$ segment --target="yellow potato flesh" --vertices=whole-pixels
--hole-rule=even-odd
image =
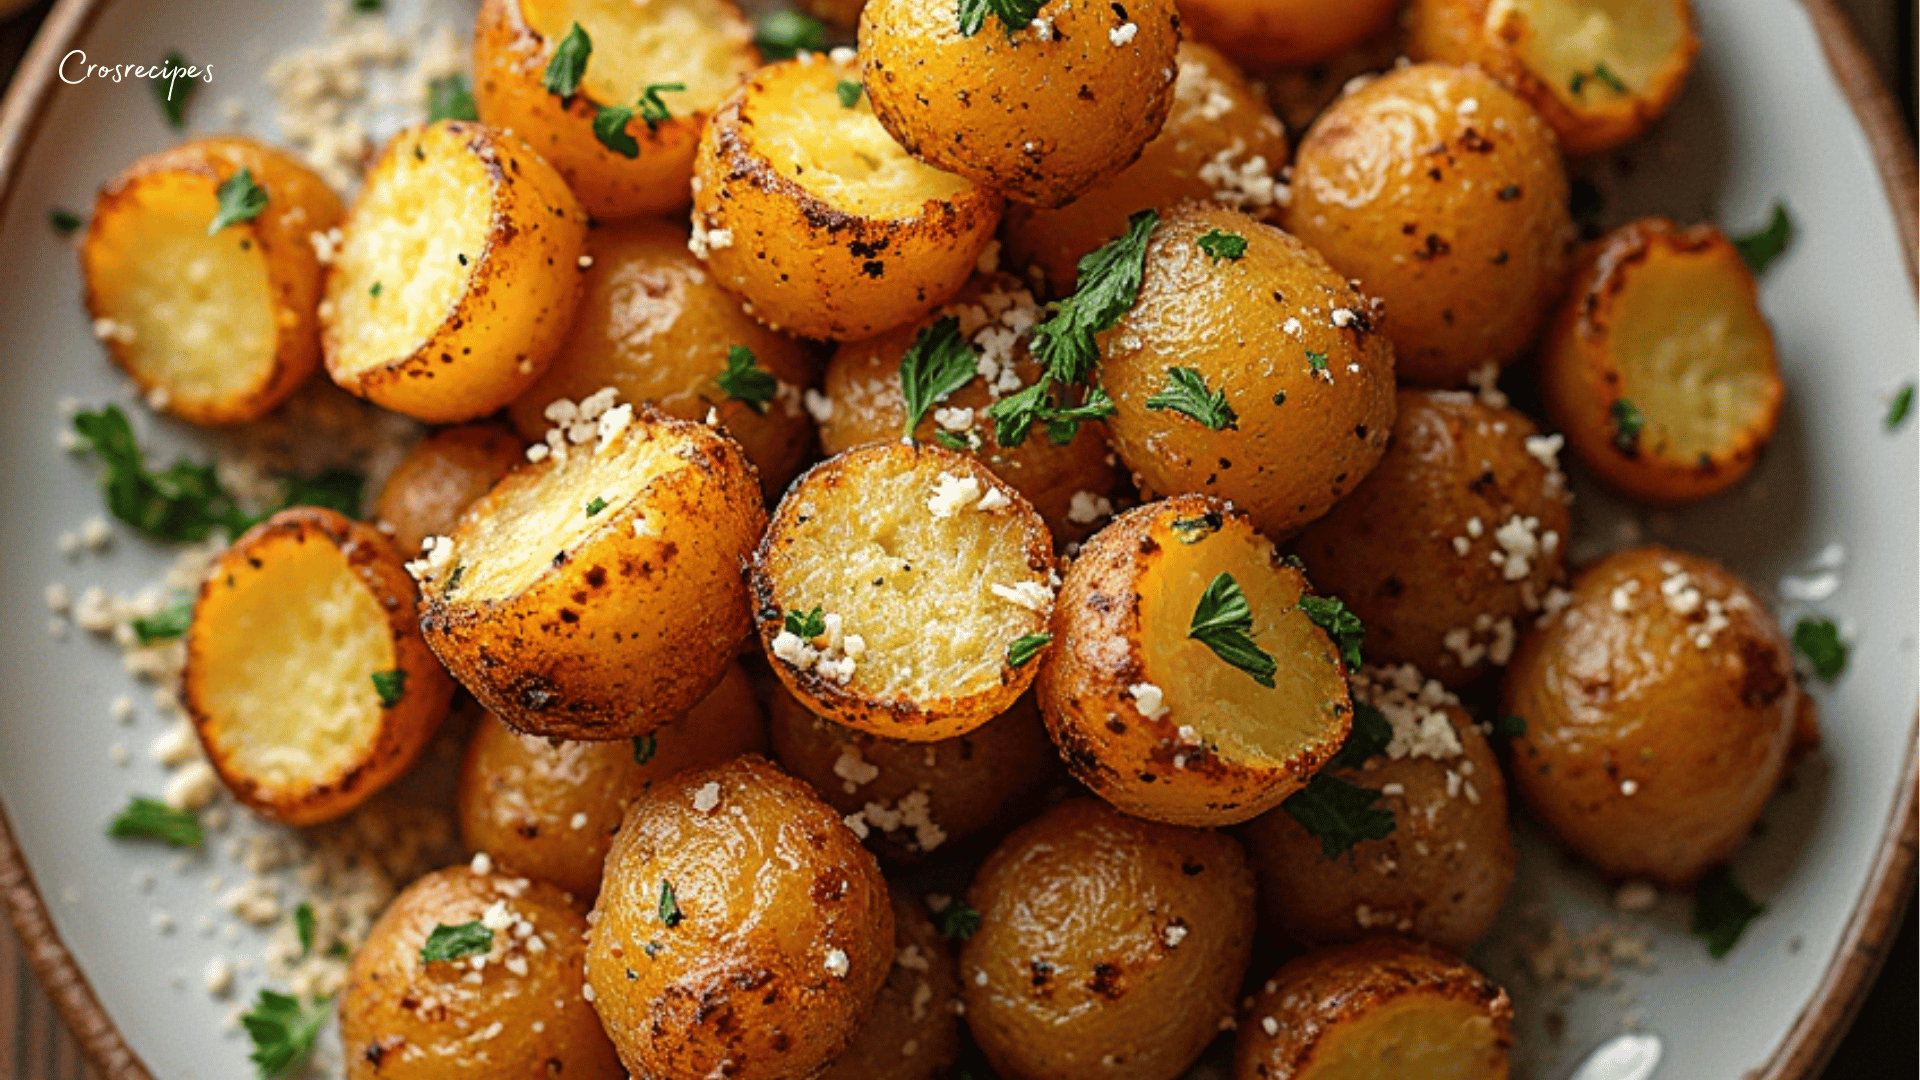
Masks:
[[[1557,96],[1572,108],[1598,107],[1620,96],[1597,72],[1602,66],[1632,93],[1645,92],[1663,72],[1687,32],[1680,5],[1671,0],[1498,0],[1488,9],[1489,26],[1497,27],[1516,17],[1523,20],[1529,31],[1517,45],[1523,61]],[[1573,90],[1576,75],[1580,76],[1581,92]]]
[[[737,84],[745,29],[729,5],[711,0],[523,0],[521,7],[526,24],[555,48],[577,22],[594,45],[580,84],[591,99],[602,104],[635,106],[648,85],[683,83],[685,91],[662,91],[659,97],[674,116],[711,109]]]
[[[1469,1003],[1416,995],[1395,1000],[1331,1029],[1322,1039],[1310,1065],[1297,1076],[1304,1080],[1488,1080],[1507,1075],[1505,1054],[1497,1044],[1491,1020],[1483,1009]]]

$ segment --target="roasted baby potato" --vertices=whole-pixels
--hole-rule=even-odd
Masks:
[[[312,825],[342,816],[405,772],[433,736],[448,710],[454,684],[427,648],[414,613],[418,596],[395,550],[378,531],[324,508],[302,507],[280,512],[243,535],[215,561],[199,590],[186,640],[182,695],[209,760],[235,798],[265,817],[293,826]]]
[[[612,386],[624,401],[651,403],[670,416],[701,421],[712,412],[758,467],[765,495],[776,498],[802,467],[812,448],[812,424],[802,408],[802,390],[813,382],[814,366],[802,344],[765,328],[741,311],[738,301],[716,285],[704,266],[688,251],[686,231],[662,220],[641,220],[595,229],[588,242],[590,265],[572,326],[546,375],[512,404],[509,414],[524,437],[538,440],[549,426],[545,408],[559,398],[578,400]]]
[[[792,487],[777,508],[752,564],[753,604],[763,645],[780,680],[808,709],[829,719],[893,739],[927,743],[963,735],[1012,707],[1036,674],[1032,658],[1015,665],[1014,643],[1045,632],[1057,585],[1051,538],[1036,512],[1017,491],[973,458],[937,447],[892,442],[856,448],[811,469]]]
[[[1323,0],[1182,0],[1180,11],[1193,35],[1245,64],[1295,66],[1316,64],[1333,59],[1389,27],[1400,0],[1347,0],[1333,4]]]
[[[710,769],[681,773],[633,804],[611,850],[588,944],[587,977],[595,1007],[630,1072],[662,1080],[700,1080],[717,1074],[747,1080],[809,1076],[850,1045],[894,965],[895,926],[887,890],[875,860],[810,788],[751,754]]]
[[[914,160],[879,124],[865,94],[851,97],[860,77],[857,66],[818,54],[766,67],[721,104],[703,130],[694,178],[693,251],[705,259],[719,284],[745,301],[749,313],[778,329],[808,337],[847,340],[864,338],[916,319],[943,303],[962,286],[995,233],[1003,207],[999,194]]]
[[[1014,446],[1002,446],[987,411],[995,402],[1033,384],[1041,370],[1030,354],[1031,330],[1044,316],[1030,291],[1008,274],[975,277],[938,315],[838,348],[826,371],[819,429],[822,448],[832,455],[866,443],[897,440],[905,434],[906,404],[901,373],[918,344],[939,339],[939,319],[955,318],[957,332],[978,353],[978,376],[947,395],[928,411],[911,435],[922,442],[944,441],[979,459],[1032,503],[1059,542],[1083,539],[1111,510],[1111,499],[1122,482],[1099,421],[1083,423],[1064,447],[1039,430]]]
[[[706,426],[668,417],[644,406],[612,405],[615,394],[603,393],[553,411],[556,427],[547,442],[530,452],[541,459],[516,470],[470,509],[451,537],[432,537],[422,558],[408,565],[422,585],[421,628],[434,650],[482,705],[523,733],[559,738],[612,739],[644,735],[687,713],[718,684],[752,627],[740,567],[766,525],[756,472],[737,443]]]
[[[482,122],[520,134],[562,175],[587,212],[599,221],[678,211],[688,203],[695,150],[703,122],[715,106],[760,64],[751,24],[730,0],[658,0],[643,5],[599,0],[485,0],[474,33],[475,106]],[[576,28],[592,46],[572,92],[563,96],[550,90],[547,78],[557,50]],[[597,120],[609,108],[631,109],[623,123],[605,127]],[[643,101],[663,105],[666,117],[641,109]]]
[[[1254,926],[1254,882],[1239,844],[1226,835],[1141,821],[1088,798],[1059,803],[1016,831],[991,855],[973,882],[967,900],[981,914],[980,927],[961,948],[962,988],[969,1028],[994,1069],[1007,1080],[1170,1080],[1182,1074],[1232,1014],[1233,998],[1249,958]]]
[[[926,904],[914,893],[896,884],[890,890],[896,933],[895,959],[872,1010],[849,1047],[820,1076],[819,1080],[946,1080],[960,1047],[960,1025],[954,1007],[959,998],[958,968],[945,940],[928,916]]]
[[[1073,201],[1056,209],[1015,205],[1007,213],[1007,252],[1017,265],[1040,268],[1052,294],[1063,295],[1074,291],[1078,260],[1126,230],[1128,216],[1137,210],[1167,206],[1186,199],[1210,199],[1264,218],[1276,213],[1277,177],[1289,155],[1285,130],[1258,92],[1228,60],[1208,46],[1185,41],[1179,47],[1174,102],[1163,127],[1130,166]]]
[[[1296,549],[1315,585],[1343,599],[1366,626],[1365,654],[1376,663],[1410,663],[1453,687],[1465,686],[1510,659],[1519,632],[1546,603],[1550,591],[1561,579],[1571,524],[1570,494],[1556,460],[1559,437],[1538,435],[1532,422],[1514,409],[1490,406],[1463,392],[1401,389],[1393,437],[1381,462],[1351,494],[1301,534]]]
[[[138,160],[100,191],[80,252],[88,309],[97,335],[155,408],[200,425],[228,425],[258,419],[284,400],[320,366],[317,314],[323,271],[310,237],[333,229],[345,212],[338,198],[320,177],[289,155],[244,137],[201,138]],[[223,211],[222,191],[238,199],[246,190],[260,190],[266,203],[250,217],[232,217]]]
[[[1587,155],[1615,148],[1644,132],[1680,96],[1700,46],[1690,0],[1412,0],[1407,17],[1409,49],[1416,58],[1475,65],[1511,87],[1545,117],[1569,155]]]
[[[1615,230],[1586,251],[1575,285],[1554,322],[1542,353],[1541,386],[1545,406],[1581,461],[1605,483],[1635,498],[1661,503],[1690,502],[1727,489],[1751,471],[1775,431],[1784,395],[1772,332],[1758,304],[1756,281],[1736,248],[1719,230],[1707,224],[1684,230],[1663,219],[1645,219]]]
[[[1058,761],[1031,695],[1021,697],[1011,709],[966,734],[935,742],[914,743],[880,737],[818,717],[783,690],[776,690],[770,706],[770,733],[774,754],[785,768],[811,785],[879,855],[897,862],[915,862],[941,847],[1011,824],[1025,816],[1049,783],[1058,778]]]
[[[587,217],[559,174],[520,138],[472,123],[443,121],[397,133],[369,173],[348,215],[326,282],[320,314],[326,370],[339,386],[378,405],[432,423],[452,423],[484,416],[506,405],[535,382],[549,364],[567,328],[580,288],[579,260],[584,252]]]
[[[1375,325],[1376,308],[1310,249],[1284,233],[1227,208],[1187,202],[1167,213],[1151,236],[1137,302],[1101,340],[1099,379],[1117,409],[1108,422],[1111,443],[1146,491],[1163,494],[1197,492],[1232,501],[1268,536],[1282,540],[1321,515],[1371,470],[1385,449],[1394,416],[1394,349]],[[1232,259],[1209,255],[1200,242],[1216,233],[1245,240],[1244,254]]]
[[[1395,830],[1383,839],[1361,840],[1342,855],[1327,858],[1323,843],[1283,808],[1249,822],[1243,835],[1257,880],[1262,927],[1274,938],[1310,946],[1355,940],[1386,929],[1463,954],[1492,926],[1516,873],[1516,855],[1508,823],[1505,785],[1495,753],[1453,695],[1409,665],[1363,669],[1352,679],[1355,704],[1376,709],[1391,728],[1391,741],[1357,767],[1338,767],[1333,777],[1383,794],[1378,804],[1394,812]]]
[[[1508,363],[1530,342],[1562,293],[1576,234],[1569,210],[1569,183],[1551,131],[1532,108],[1487,76],[1472,69],[1427,63],[1393,70],[1339,99],[1323,113],[1299,144],[1283,226],[1387,305],[1386,335],[1393,340],[1400,377],[1423,385],[1457,387],[1482,365]]]
[[[1645,878],[1663,886],[1686,887],[1732,854],[1750,830],[1781,777],[1794,736],[1801,691],[1793,674],[1790,644],[1756,595],[1730,573],[1705,558],[1654,546],[1615,553],[1584,569],[1573,581],[1571,602],[1523,640],[1506,677],[1502,710],[1526,721],[1526,734],[1515,740],[1512,779],[1524,802],[1566,845],[1611,878]]]
[[[1390,936],[1310,952],[1284,965],[1253,1003],[1251,1019],[1241,1021],[1235,1051],[1233,1080],[1507,1080],[1513,1006],[1504,989],[1463,962],[1435,948]]]
[[[373,520],[401,552],[418,552],[428,537],[450,534],[467,508],[487,492],[524,458],[524,444],[507,428],[489,422],[442,429],[416,442],[390,476],[375,501]]]
[[[452,866],[416,880],[388,906],[353,960],[338,1013],[348,1080],[485,1080],[505,1076],[564,1076],[572,1080],[619,1080],[625,1075],[592,1007],[582,995],[585,921],[560,890],[544,882]],[[482,938],[449,950],[445,928]]]
[[[661,779],[687,769],[711,765],[766,747],[761,708],[743,671],[731,666],[720,684],[685,716],[632,741],[559,742],[515,732],[489,713],[479,722],[467,747],[459,781],[457,807],[462,838],[469,849],[487,853],[496,866],[555,884],[582,901],[597,895],[606,854],[629,806]]]

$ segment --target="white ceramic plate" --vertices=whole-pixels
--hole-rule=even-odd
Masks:
[[[1722,222],[1733,232],[1763,223],[1776,200],[1789,204],[1800,229],[1792,250],[1766,277],[1762,299],[1777,333],[1790,395],[1778,438],[1753,478],[1729,495],[1662,520],[1640,519],[1651,535],[1722,559],[1766,591],[1834,544],[1845,553],[1838,591],[1820,604],[1855,640],[1850,670],[1834,688],[1818,688],[1827,743],[1767,811],[1763,833],[1738,856],[1737,873],[1769,907],[1728,959],[1715,963],[1685,932],[1688,902],[1669,897],[1636,922],[1651,938],[1656,971],[1626,974],[1621,987],[1549,1003],[1515,960],[1528,911],[1549,911],[1576,930],[1611,915],[1603,885],[1522,827],[1523,871],[1502,930],[1475,958],[1509,985],[1521,1008],[1521,1076],[1563,1078],[1628,1016],[1666,1040],[1662,1078],[1732,1080],[1768,1063],[1838,957],[1849,921],[1868,888],[1912,745],[1916,697],[1917,422],[1889,435],[1880,424],[1891,392],[1915,376],[1916,300],[1868,143],[1824,60],[1806,8],[1789,0],[1697,0],[1706,48],[1683,103],[1656,135],[1630,152],[1632,170],[1604,169],[1610,220],[1650,212]],[[57,448],[61,398],[127,403],[122,381],[91,338],[74,257],[46,223],[50,206],[88,209],[95,186],[133,158],[173,143],[144,84],[89,81],[9,98],[12,170],[0,212],[0,250],[11,252],[0,295],[0,368],[12,382],[0,402],[0,605],[10,624],[0,654],[0,794],[47,913],[112,1023],[90,1010],[79,983],[58,990],[96,1052],[113,1052],[118,1033],[153,1074],[177,1080],[241,1080],[252,1075],[242,1037],[220,1034],[233,1002],[252,995],[259,975],[243,975],[233,1000],[213,1001],[200,984],[210,954],[259,955],[256,930],[234,945],[193,931],[203,914],[228,924],[207,884],[215,874],[238,880],[219,852],[183,859],[151,846],[110,843],[102,827],[132,792],[158,792],[163,776],[143,750],[161,726],[144,699],[133,727],[116,724],[108,703],[134,688],[112,647],[77,632],[63,642],[49,637],[43,595],[50,581],[130,592],[160,576],[170,553],[118,529],[108,555],[62,558],[54,541],[102,511],[92,464]],[[174,46],[217,72],[191,113],[195,134],[223,128],[222,102],[240,100],[260,135],[276,136],[264,71],[271,57],[321,37],[322,7],[292,0],[204,0],[194,3],[68,0],[49,23],[97,63],[147,63]],[[1628,509],[1582,485],[1576,552],[1609,547]],[[393,25],[408,28],[429,17],[464,28],[472,10],[463,0],[387,0]],[[157,456],[194,446],[191,433],[145,416],[137,421]],[[15,890],[10,906],[31,924],[42,912],[31,892]],[[43,970],[63,970],[58,941],[40,942]],[[110,1076],[142,1077],[138,1061],[106,1062]],[[131,766],[109,760],[116,741],[134,750]],[[159,933],[154,913],[165,912],[179,929]]]

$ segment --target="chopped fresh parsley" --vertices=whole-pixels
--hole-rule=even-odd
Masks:
[[[1018,31],[1028,28],[1036,17],[1042,5],[1042,0],[958,0],[956,15],[959,33],[965,37],[972,37],[980,30],[990,13],[1002,23],[1009,38]]]
[[[731,398],[745,403],[757,413],[765,415],[769,404],[778,394],[779,384],[777,378],[770,372],[757,366],[755,354],[746,346],[734,345],[729,350],[725,370],[717,376],[716,381],[721,390]]]
[[[309,1055],[317,1036],[329,1015],[328,1000],[317,1001],[309,1013],[296,997],[262,988],[252,1009],[239,1018],[254,1045],[250,1058],[263,1080],[278,1076]]]
[[[54,208],[49,213],[49,222],[52,228],[62,236],[70,236],[85,224],[85,220],[74,212],[61,208]]]
[[[1078,405],[1050,404],[1039,410],[1037,417],[1045,424],[1050,441],[1056,445],[1064,446],[1073,442],[1078,433],[1080,423],[1103,419],[1113,414],[1115,407],[1104,389],[1098,386],[1089,387],[1083,401]]]
[[[169,126],[177,132],[186,128],[185,112],[190,98],[197,89],[197,81],[190,76],[184,85],[179,84],[178,74],[171,76],[155,76],[150,83],[153,91]],[[185,69],[191,66],[179,50],[170,50],[163,58],[161,69]]]
[[[435,924],[421,950],[420,957],[423,963],[450,961],[489,953],[493,945],[494,932],[477,920],[455,925]]]
[[[1236,261],[1243,257],[1248,246],[1245,238],[1240,235],[1215,228],[1208,231],[1197,239],[1197,246],[1216,263],[1222,259]]]
[[[1175,535],[1182,543],[1190,545],[1201,541],[1219,530],[1223,524],[1223,517],[1217,512],[1209,511],[1193,518],[1176,518],[1170,526]]]
[[[1349,670],[1357,670],[1362,664],[1361,648],[1365,631],[1361,620],[1347,608],[1338,597],[1303,596],[1299,603],[1300,610],[1313,622],[1324,630],[1336,645],[1343,660]]]
[[[926,414],[938,403],[968,383],[978,372],[978,359],[973,347],[960,335],[958,318],[946,315],[919,331],[901,360],[898,375],[906,413],[903,436],[910,438]]]
[[[154,839],[178,848],[198,848],[204,844],[204,833],[196,816],[188,811],[173,809],[161,801],[134,795],[126,807],[110,823],[108,833],[111,837],[129,839]]]
[[[935,914],[941,934],[950,939],[967,939],[977,932],[983,920],[983,914],[959,898],[955,898]]]
[[[585,515],[590,518],[596,516],[606,509],[607,502],[603,496],[596,496],[585,505]]]
[[[428,118],[430,122],[443,120],[478,121],[477,110],[473,96],[463,76],[456,73],[431,80],[428,86]]]
[[[1510,738],[1524,737],[1527,731],[1527,723],[1524,718],[1514,714],[1507,714],[1503,713],[1494,720],[1493,727],[1495,734]]]
[[[1639,452],[1639,440],[1645,424],[1644,416],[1633,403],[1624,398],[1618,398],[1610,405],[1609,414],[1614,428],[1612,442],[1615,449],[1629,458],[1637,457]]]
[[[181,459],[159,473],[147,470],[127,419],[117,406],[109,405],[99,412],[80,412],[74,419],[75,430],[87,440],[106,466],[103,485],[108,510],[119,520],[159,540],[199,542],[204,540],[217,528],[225,528],[230,536],[236,536],[252,523],[220,485],[211,466],[200,466]]]
[[[392,708],[403,699],[408,675],[406,670],[397,668],[389,671],[375,672],[370,676],[383,708]]]
[[[755,42],[763,56],[768,62],[793,58],[801,50],[817,52],[825,49],[826,36],[822,24],[814,18],[790,9],[783,9],[760,15],[756,25]]]
[[[280,478],[283,489],[281,504],[272,511],[255,519],[249,526],[279,510],[295,506],[313,506],[327,508],[350,518],[359,517],[366,479],[363,474],[345,469],[328,469],[309,477],[289,476]]]
[[[384,0],[353,0],[353,7],[356,11],[373,13],[382,11],[384,7]]]
[[[1112,327],[1136,301],[1143,276],[1148,241],[1160,218],[1150,209],[1131,214],[1126,232],[1079,260],[1076,293],[1054,305],[1053,313],[1033,329],[1032,354],[1055,380],[1067,383],[1081,382],[1090,372],[1098,356],[1095,335]]]
[[[565,36],[556,48],[545,69],[543,77],[544,88],[550,93],[563,98],[570,98],[576,93],[593,48],[591,39],[578,22],[574,22]]]
[[[651,733],[646,735],[636,737],[632,739],[635,763],[644,765],[650,762],[656,754],[658,745],[657,735]]]
[[[1792,637],[1793,646],[1808,662],[1815,676],[1825,682],[1831,682],[1841,674],[1848,662],[1849,646],[1841,637],[1836,623],[1826,618],[1801,618],[1795,626]]]
[[[1237,414],[1228,404],[1224,388],[1218,391],[1210,391],[1201,372],[1193,368],[1176,366],[1169,369],[1167,387],[1147,400],[1146,407],[1150,410],[1171,410],[1185,415],[1211,430],[1237,429]]]
[[[369,296],[377,298],[383,293],[383,283],[376,280],[369,288]]]
[[[1012,642],[1007,649],[1007,658],[1010,666],[1016,668],[1024,666],[1052,640],[1052,635],[1041,633],[1024,635]]]
[[[686,92],[687,86],[681,82],[647,84],[644,88],[638,106],[639,115],[646,124],[650,132],[657,130],[659,124],[672,119],[671,111],[659,95],[664,92]]]
[[[1395,831],[1395,818],[1391,810],[1373,805],[1381,798],[1381,792],[1352,784],[1322,772],[1312,777],[1307,786],[1282,802],[1282,808],[1321,842],[1323,857],[1334,859],[1362,841],[1383,839]]]
[[[934,431],[933,436],[935,442],[948,449],[963,452],[972,449],[972,444],[968,439],[956,433],[942,429]]]
[[[1769,224],[1763,229],[1734,239],[1733,243],[1741,256],[1755,275],[1762,274],[1789,247],[1794,231],[1792,219],[1784,205],[1776,203]]]
[[[150,645],[158,641],[175,639],[184,635],[190,626],[194,604],[189,598],[179,602],[152,615],[138,617],[132,620],[131,627],[140,645]]]
[[[601,106],[596,114],[591,126],[596,139],[608,149],[629,159],[637,158],[639,153],[639,143],[626,129],[637,111],[629,106]]]
[[[264,210],[268,202],[268,191],[256,183],[250,169],[244,168],[218,186],[217,190],[218,210],[207,230],[207,235],[211,237],[227,226],[253,220]]]
[[[788,611],[784,617],[784,630],[806,640],[812,640],[826,633],[823,608],[816,606],[808,612]]]
[[[1311,373],[1317,376],[1326,373],[1328,369],[1327,353],[1307,350],[1306,355]]]
[[[303,901],[296,908],[294,914],[294,925],[301,948],[300,957],[303,959],[311,954],[315,941],[315,914],[310,902]]]
[[[863,84],[856,80],[840,80],[836,87],[836,93],[840,104],[843,108],[852,109],[856,107],[863,93]]]
[[[1577,96],[1583,96],[1587,82],[1599,82],[1618,96],[1627,96],[1630,92],[1625,83],[1603,62],[1597,64],[1591,72],[1576,71],[1570,78],[1570,92]]]
[[[1065,404],[1054,394],[1052,380],[1043,373],[1038,381],[1022,390],[997,401],[986,412],[995,422],[995,439],[1003,447],[1015,447],[1023,444],[1034,422],[1044,423],[1052,443],[1066,446],[1077,437],[1080,422],[1105,418],[1113,413],[1114,405],[1102,387],[1094,386],[1089,388],[1083,401],[1077,405]]]
[[[1915,396],[1915,384],[1910,381],[1898,390],[1890,401],[1884,422],[1887,431],[1894,431],[1900,428],[1908,417]]]
[[[1230,574],[1223,572],[1213,579],[1200,598],[1190,623],[1189,636],[1204,643],[1222,660],[1246,673],[1262,686],[1274,689],[1277,665],[1272,656],[1258,647],[1252,639],[1253,618],[1243,591]]]
[[[1765,905],[1757,902],[1733,877],[1729,868],[1723,866],[1710,872],[1697,886],[1690,931],[1705,942],[1713,959],[1723,958],[1736,944],[1749,924],[1766,911]]]
[[[1329,760],[1327,768],[1360,768],[1367,760],[1384,752],[1391,743],[1393,735],[1392,725],[1381,711],[1371,705],[1355,702],[1353,708],[1353,720],[1348,738],[1334,757]]]
[[[659,917],[662,923],[670,928],[677,926],[682,920],[684,916],[678,905],[676,896],[670,881],[662,879],[658,908]]]

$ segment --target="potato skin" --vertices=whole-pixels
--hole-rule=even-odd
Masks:
[[[960,998],[957,965],[948,943],[928,916],[928,908],[919,893],[898,884],[889,885],[896,932],[896,957],[872,1011],[848,1048],[819,1076],[819,1080],[946,1080],[961,1045],[960,1023],[954,1008]]]
[[[582,998],[585,919],[553,885],[499,874],[476,875],[469,867],[450,867],[419,878],[387,907],[352,962],[339,1012],[348,1080],[485,1080],[505,1076],[563,1075],[576,1080],[620,1080],[625,1074],[591,1006]],[[435,925],[454,926],[479,920],[498,903],[519,921],[530,925],[545,947],[535,953],[514,930],[496,931],[488,964],[476,973],[469,960],[422,962],[420,953]],[[526,966],[519,975],[504,968],[509,957]],[[480,1033],[491,1027],[497,1033],[480,1043]]]
[[[1008,1080],[1173,1080],[1196,1058],[1229,1015],[1250,953],[1253,933],[1254,882],[1238,843],[1226,835],[1140,821],[1089,798],[1061,802],[1012,834],[985,862],[969,891],[969,903],[984,915],[979,929],[961,948],[962,991],[969,1028],[995,1070]]]
[[[1584,569],[1573,581],[1571,603],[1523,640],[1505,681],[1502,709],[1527,721],[1527,733],[1514,741],[1513,784],[1529,807],[1571,849],[1611,878],[1641,877],[1666,887],[1684,888],[1730,856],[1749,832],[1781,777],[1794,734],[1801,693],[1793,672],[1790,644],[1756,595],[1731,574],[1706,558],[1655,546],[1615,553]]]
[[[1507,661],[1517,638],[1561,577],[1571,529],[1570,493],[1561,472],[1530,452],[1527,440],[1539,438],[1531,421],[1511,408],[1495,408],[1461,392],[1401,389],[1393,437],[1381,462],[1346,499],[1301,534],[1296,550],[1316,585],[1343,599],[1367,627],[1364,654],[1374,663],[1410,663],[1451,687],[1466,686]],[[1495,534],[1515,518],[1538,522],[1528,533],[1538,545],[1522,577],[1507,578],[1509,553]],[[1460,648],[1448,647],[1448,634],[1470,633]]]
[[[1186,202],[1164,214],[1149,243],[1143,282],[1133,308],[1101,340],[1099,379],[1116,404],[1108,425],[1112,444],[1147,494],[1201,493],[1232,501],[1270,538],[1283,541],[1354,488],[1383,454],[1394,421],[1394,348],[1376,326],[1376,308],[1310,249],[1285,233],[1228,209]],[[1224,391],[1237,425],[1216,432],[1178,411],[1151,409],[1147,402],[1167,388],[1172,366],[1198,370],[1211,391]],[[1246,255],[1236,261],[1210,259],[1196,241],[1214,228],[1247,239]],[[1311,356],[1319,355],[1326,369],[1316,374]]]
[[[1339,99],[1322,114],[1298,146],[1284,227],[1385,303],[1400,378],[1427,386],[1462,386],[1469,374],[1487,363],[1507,364],[1533,339],[1564,287],[1576,235],[1569,211],[1569,183],[1551,131],[1532,109],[1488,76],[1472,70],[1427,63],[1389,72]]]
[[[746,675],[735,664],[716,689],[684,717],[634,741],[560,742],[517,733],[491,714],[483,715],[465,751],[456,801],[462,838],[468,849],[486,852],[498,867],[555,884],[582,901],[597,895],[606,855],[629,807],[659,780],[686,769],[709,766],[766,747],[762,713]]]
[[[1350,0],[1341,4],[1316,0],[1185,0],[1180,7],[1193,36],[1224,51],[1242,64],[1301,66],[1320,63],[1356,46],[1389,25],[1399,5],[1397,0]]]
[[[747,755],[715,768],[678,774],[632,805],[610,853],[588,945],[587,976],[601,1018],[630,1072],[663,1080],[698,1080],[718,1072],[744,1080],[767,1080],[812,1074],[850,1044],[893,966],[895,930],[891,904],[877,864],[836,816],[807,787],[757,756]],[[680,918],[671,926],[661,917],[663,882],[670,882]],[[720,800],[710,811],[698,810],[702,789]],[[833,955],[847,962],[839,976],[828,969]]]
[[[373,519],[377,527],[391,538],[397,550],[404,554],[418,553],[427,537],[451,533],[465,510],[525,458],[522,441],[502,425],[481,423],[444,429],[430,434],[413,445],[390,476],[374,503]]]
[[[1042,4],[1038,16],[1054,27],[1046,39],[1030,26],[1009,34],[992,15],[972,37],[961,36],[954,5],[943,0],[869,0],[861,15],[858,39],[867,92],[884,127],[917,158],[1022,202],[1043,206],[1062,206],[1131,163],[1160,128],[1171,105],[1181,16],[1167,0],[1138,0],[1122,8],[1055,1]],[[1129,23],[1135,28],[1127,42],[1111,38]]]

